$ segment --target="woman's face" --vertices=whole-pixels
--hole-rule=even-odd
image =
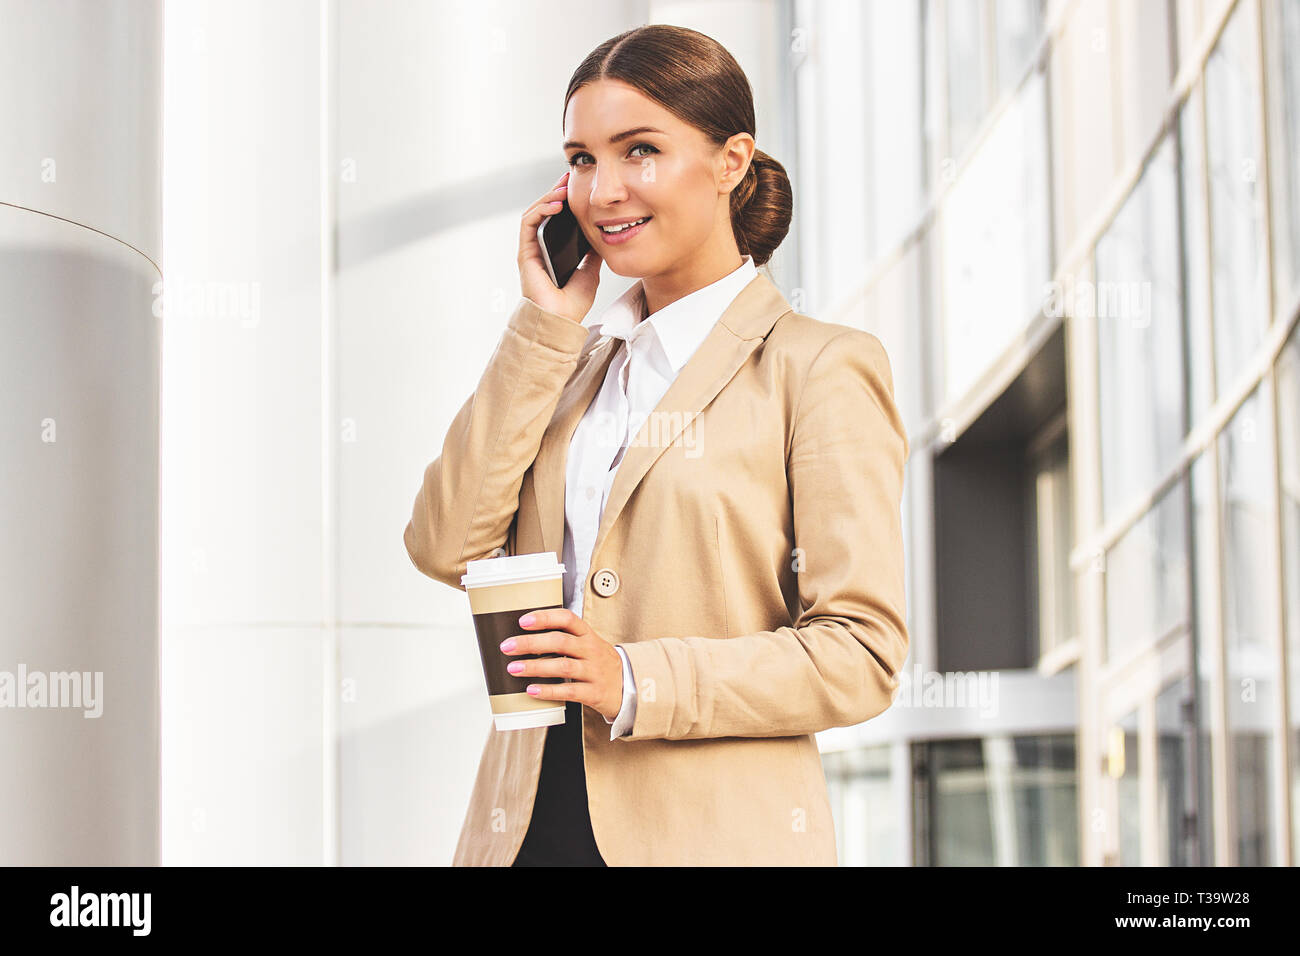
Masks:
[[[737,254],[729,217],[728,194],[748,166],[745,148],[714,147],[700,131],[689,125],[634,88],[620,81],[600,80],[583,87],[570,98],[565,114],[565,156],[569,163],[568,202],[586,236],[615,274],[632,277],[655,276],[681,270],[684,264],[719,259]],[[649,220],[620,234],[607,234],[599,225],[625,222],[645,217]],[[748,134],[738,134],[737,138],[753,143]]]

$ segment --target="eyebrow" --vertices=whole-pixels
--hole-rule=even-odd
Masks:
[[[654,133],[668,135],[663,131],[654,127],[642,126],[623,131],[610,137],[608,141],[611,145],[630,137],[646,133]],[[565,142],[562,148],[566,150],[572,148],[586,148],[584,143],[574,140],[570,140]]]

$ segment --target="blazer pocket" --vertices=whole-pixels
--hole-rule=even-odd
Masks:
[[[719,585],[721,594],[721,603],[724,622],[724,635],[728,639],[731,635],[725,563],[726,550],[723,543],[723,533],[720,520],[715,514],[715,546],[714,551]]]

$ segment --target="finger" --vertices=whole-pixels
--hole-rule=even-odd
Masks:
[[[560,196],[550,201],[540,200],[528,209],[521,218],[521,240],[537,243],[537,227],[544,218],[555,214],[561,210],[563,206]]]
[[[535,630],[548,628],[565,631],[575,635],[580,635],[589,629],[584,620],[569,609],[562,608],[549,608],[532,611],[518,619],[520,626],[529,630]]]
[[[520,242],[518,260],[520,264],[532,262],[541,266],[543,261],[541,255],[537,231],[542,220],[561,211],[563,203],[556,201],[551,204],[538,204],[528,210],[521,220]]]
[[[589,671],[585,660],[562,656],[555,657],[532,658],[527,660],[513,661],[507,666],[508,672],[515,676],[530,677],[556,677],[571,680],[589,680]]]
[[[586,703],[590,692],[584,689],[589,688],[589,684],[582,682],[573,682],[569,683],[539,684],[529,684],[526,689],[527,693],[536,699],[545,700],[573,700]]]
[[[563,200],[567,199],[568,190],[566,185],[559,185],[538,198],[536,205],[544,208],[556,205],[562,205]]]
[[[563,207],[563,202],[567,197],[567,184],[559,183],[549,191],[540,196],[525,212],[523,219],[531,219],[537,222],[548,215],[552,215]]]
[[[514,647],[508,651],[504,646],[506,642],[502,642],[502,652],[510,656],[538,654],[557,654],[573,657],[585,657],[586,645],[567,632],[557,631],[548,631],[543,633],[521,634],[509,639],[514,641]]]
[[[539,244],[537,238],[537,230],[542,220],[561,211],[563,207],[563,201],[567,196],[567,181],[570,174],[566,171],[551,190],[544,194],[524,212],[521,218],[520,247],[519,261],[521,265],[526,262],[542,263]]]

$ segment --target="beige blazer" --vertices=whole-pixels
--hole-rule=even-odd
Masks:
[[[900,495],[908,445],[885,350],[873,334],[799,314],[761,272],[722,314],[625,453],[600,523],[584,593],[584,617],[601,636],[626,650],[639,696],[632,734],[610,741],[608,723],[591,708],[582,707],[582,735],[592,830],[608,865],[836,865],[837,853],[826,784],[814,733],[869,720],[889,707],[908,650]],[[474,392],[454,418],[437,459],[427,466],[403,540],[417,569],[458,589],[468,561],[492,555],[563,551],[566,455],[572,434],[604,377],[618,342],[588,338],[586,327],[521,299]],[[493,730],[485,701],[486,742],[452,865],[510,865],[529,826],[547,729]]]

